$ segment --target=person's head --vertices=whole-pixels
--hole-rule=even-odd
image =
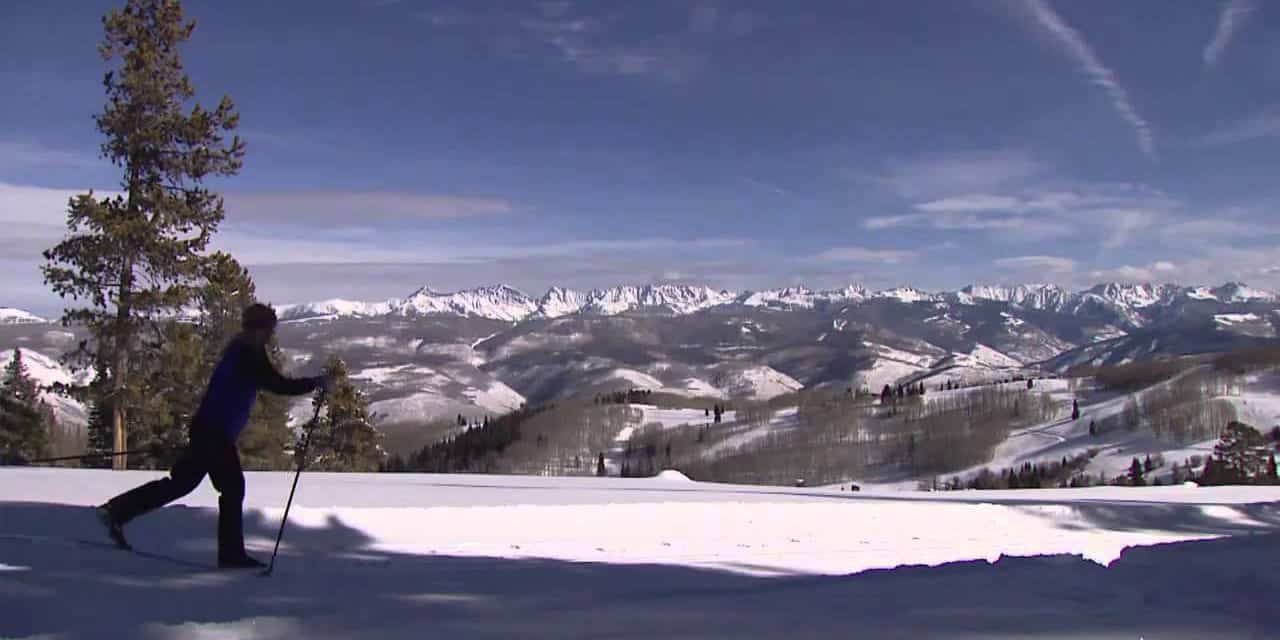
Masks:
[[[245,308],[242,317],[242,331],[249,340],[258,345],[265,345],[270,340],[277,324],[277,318],[273,308],[258,302]]]

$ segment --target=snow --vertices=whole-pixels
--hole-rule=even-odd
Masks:
[[[794,407],[777,411],[772,419],[768,423],[757,425],[743,425],[739,427],[728,437],[704,449],[702,454],[704,458],[713,459],[729,454],[737,449],[776,432],[799,427],[798,410]],[[726,422],[734,421],[734,416],[726,415]],[[735,425],[727,425],[731,428]]]
[[[932,357],[900,350],[878,343],[863,341],[863,345],[876,354],[875,359],[870,367],[858,372],[854,379],[855,386],[863,388],[873,393],[879,393],[885,384],[894,385],[902,378],[927,370],[931,363]]]
[[[567,478],[401,474],[302,474],[273,577],[204,571],[125,553],[59,541],[94,534],[96,525],[88,507],[160,473],[5,468],[0,477],[0,636],[353,638],[480,637],[728,637],[761,638],[832,637],[931,637],[999,638],[1044,635],[1098,638],[1268,636],[1280,619],[1267,599],[1280,588],[1280,574],[1266,569],[1277,543],[1277,487],[1152,488],[903,494],[705,484],[668,474],[653,479]],[[127,527],[135,546],[192,562],[213,562],[216,493],[205,482],[193,494]],[[245,527],[250,552],[269,557],[293,473],[248,473]]]
[[[911,303],[933,301],[938,297],[911,287],[899,287],[875,292],[871,297],[885,299],[893,299],[905,303]]]
[[[686,475],[676,470],[667,469],[660,472],[655,478],[655,480],[671,482],[692,482]]]
[[[1230,282],[1213,290],[1215,298],[1224,302],[1246,302],[1255,300],[1264,301],[1275,301],[1277,297],[1276,293],[1250,287],[1242,283]]]
[[[92,368],[85,369],[73,372],[55,359],[30,349],[21,349],[23,363],[30,377],[43,388],[54,384],[87,385],[96,374]],[[57,420],[66,424],[83,425],[87,423],[88,416],[86,407],[79,401],[42,389],[40,397],[52,406]],[[13,360],[15,350],[0,351],[0,373]]]
[[[619,368],[610,371],[606,374],[605,378],[609,380],[616,379],[620,379],[626,381],[638,389],[653,390],[659,390],[663,388],[662,382],[656,378],[648,374],[636,370],[623,368]]]
[[[702,379],[689,377],[682,380],[678,386],[664,386],[661,391],[689,397],[708,398],[725,398],[725,393],[708,382]]]
[[[0,307],[0,324],[27,324],[48,323],[46,319],[21,309],[6,307]]]
[[[405,315],[450,314],[479,317],[514,322],[522,320],[531,315],[537,310],[537,304],[524,293],[508,285],[496,285],[469,290],[456,292],[438,292],[427,287],[422,288],[404,300],[390,302],[393,312]]]
[[[579,312],[587,302],[587,295],[581,292],[560,287],[551,287],[539,302],[538,307],[538,314],[543,317],[550,318],[556,318]]]
[[[506,414],[519,408],[526,401],[524,397],[513,389],[500,381],[494,380],[484,389],[470,388],[463,392],[463,396],[479,407],[498,415]]]
[[[803,388],[803,384],[791,377],[770,367],[761,365],[759,366],[736,369],[717,375],[713,383],[731,397],[746,397],[765,400],[796,391]]]
[[[994,368],[1020,368],[1023,366],[1021,362],[985,345],[979,343],[968,354],[969,358],[972,363],[986,366]]]
[[[740,298],[740,303],[745,306],[756,307],[793,308],[812,309],[816,301],[816,293],[805,287],[800,286],[780,289],[774,289],[749,293]]]
[[[302,304],[281,305],[277,310],[279,317],[284,321],[292,321],[326,319],[331,319],[337,317],[353,317],[385,315],[390,312],[390,304],[386,302],[363,302],[337,298]]]
[[[1242,323],[1258,322],[1263,319],[1257,315],[1252,313],[1244,313],[1242,314],[1236,313],[1234,314],[1216,314],[1214,317],[1215,322],[1224,325],[1229,326]]]
[[[667,284],[659,285],[623,286],[594,290],[588,294],[586,302],[581,311],[609,315],[614,315],[637,309],[650,308],[664,308],[678,315],[684,315],[732,302],[737,297],[733,293],[708,287]]]

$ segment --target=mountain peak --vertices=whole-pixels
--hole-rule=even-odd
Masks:
[[[9,307],[0,307],[0,325],[7,324],[36,324],[49,322],[48,320],[27,311],[21,309]]]

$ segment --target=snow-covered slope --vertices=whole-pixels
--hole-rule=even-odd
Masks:
[[[317,302],[298,304],[282,305],[276,310],[281,321],[287,321],[321,319],[329,319],[339,317],[371,317],[389,314],[391,310],[391,304],[387,302],[362,302],[335,298]]]
[[[923,638],[962,637],[1183,638],[1273,637],[1280,617],[1271,600],[1280,587],[1280,573],[1269,570],[1277,544],[1276,487],[1130,488],[896,495],[642,479],[399,474],[303,474],[272,577],[201,569],[213,560],[217,494],[209,484],[128,526],[134,546],[163,557],[125,553],[72,540],[101,534],[89,507],[162,473],[0,468],[0,637],[147,638],[420,638],[471,638],[658,637],[813,638]],[[269,558],[293,473],[251,473],[245,520],[247,549]]]
[[[972,303],[975,299],[1008,303],[1021,308],[1048,311],[1059,311],[1065,307],[1071,294],[1057,285],[1038,284],[1008,286],[987,286],[971,285],[961,289],[956,297],[961,303]]]
[[[735,297],[734,293],[703,286],[663,284],[659,285],[624,286],[593,290],[588,294],[586,302],[581,308],[582,312],[612,315],[638,309],[662,309],[678,315],[688,314],[731,302]]]
[[[814,291],[802,286],[743,293],[736,297],[736,303],[750,307],[758,307],[787,310],[796,309],[811,309],[823,304],[827,305],[852,303],[864,300],[869,296],[866,289],[858,285],[850,285],[842,289],[819,291]]]
[[[730,397],[743,397],[764,400],[802,389],[804,385],[792,378],[770,367],[761,365],[748,367],[732,367],[716,375],[712,383]]]
[[[39,386],[46,387],[56,384],[83,385],[91,381],[95,374],[93,370],[89,369],[73,372],[55,359],[31,349],[21,349],[22,359],[28,374]],[[66,425],[82,426],[87,423],[87,412],[83,404],[71,398],[55,394],[47,390],[42,390],[41,398],[52,406],[59,422]],[[0,372],[13,360],[15,350],[0,351]]]
[[[46,323],[48,320],[24,310],[10,307],[0,307],[0,325],[7,324],[29,324]]]
[[[392,313],[404,315],[455,314],[462,316],[472,316],[513,322],[522,320],[534,313],[538,307],[537,303],[521,291],[506,285],[496,285],[457,292],[439,292],[427,287],[420,289],[405,299],[389,303]]]
[[[588,302],[587,295],[581,292],[560,287],[553,287],[539,300],[537,314],[547,318],[555,318],[579,312]]]

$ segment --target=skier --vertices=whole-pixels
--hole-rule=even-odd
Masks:
[[[245,482],[235,442],[246,423],[260,387],[275,394],[300,395],[320,389],[327,393],[332,387],[332,380],[326,376],[291,379],[282,376],[272,365],[265,348],[273,334],[277,323],[275,312],[266,305],[252,304],[242,314],[242,331],[229,342],[214,370],[200,405],[189,426],[189,443],[165,478],[149,482],[113,498],[95,510],[112,540],[121,548],[130,548],[121,528],[131,520],[188,494],[198,486],[207,473],[219,493],[218,542],[218,567],[223,568],[252,568],[266,566],[247,554],[244,548],[242,524],[242,505],[245,489]]]

